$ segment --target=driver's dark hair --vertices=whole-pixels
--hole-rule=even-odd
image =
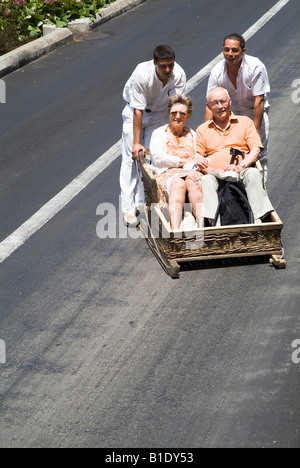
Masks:
[[[237,33],[233,33],[225,37],[224,41],[223,46],[225,45],[225,41],[228,39],[239,41],[240,45],[243,51],[246,47],[246,43],[245,40],[243,36]]]
[[[159,45],[154,51],[153,58],[155,63],[156,63],[160,60],[170,60],[174,59],[175,61],[175,54],[173,50],[170,46],[166,45]]]

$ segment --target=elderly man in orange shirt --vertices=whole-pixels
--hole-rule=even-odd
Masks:
[[[229,179],[242,184],[247,194],[254,216],[256,223],[261,223],[263,218],[273,210],[271,203],[263,186],[263,178],[259,170],[252,166],[259,160],[263,146],[259,135],[252,120],[245,116],[237,116],[230,111],[231,101],[228,91],[220,86],[209,92],[207,106],[211,110],[213,118],[200,126],[196,133],[196,146],[198,154],[209,159],[209,165],[207,169],[202,171],[205,175],[202,179],[203,201],[203,217],[210,220],[214,220],[218,205],[218,191],[224,182]],[[230,150],[231,146],[245,153],[245,157],[237,166],[230,164],[231,157]]]

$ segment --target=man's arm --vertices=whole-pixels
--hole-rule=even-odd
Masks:
[[[196,164],[198,165],[199,169],[203,174],[207,174],[213,170],[213,169],[209,167],[209,161],[207,157],[207,151],[206,140],[202,131],[204,124],[203,124],[197,129],[196,134],[196,147],[197,157]]]
[[[239,173],[246,168],[250,167],[261,157],[261,152],[264,148],[262,144],[260,136],[253,122],[250,118],[246,117],[240,117],[241,121],[245,125],[244,130],[240,130],[244,132],[245,147],[248,147],[249,151],[245,158],[242,162],[242,166],[240,165],[237,166],[231,165],[226,168],[226,171],[231,170]]]
[[[178,77],[175,83],[174,84],[174,88],[169,94],[170,97],[175,94],[180,94],[184,95],[186,91],[186,75],[183,69],[177,64],[175,64],[176,69],[178,68],[181,72],[180,74],[178,71]]]
[[[229,171],[233,171],[239,173],[255,164],[259,159],[261,155],[261,148],[259,147],[254,147],[250,152],[245,158],[242,163],[242,167],[241,165],[235,166],[237,165],[229,165],[225,170],[225,172]]]
[[[139,152],[141,151],[145,152],[145,148],[141,145],[142,121],[143,117],[143,111],[141,110],[134,109],[133,122],[133,146],[132,151],[133,159],[138,160],[139,160]]]
[[[255,97],[254,108],[254,121],[255,127],[258,133],[260,133],[260,130],[264,112],[264,95],[260,95]]]

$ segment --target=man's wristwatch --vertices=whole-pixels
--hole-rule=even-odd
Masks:
[[[246,166],[244,162],[243,162],[240,164],[238,165],[244,169],[246,168]]]

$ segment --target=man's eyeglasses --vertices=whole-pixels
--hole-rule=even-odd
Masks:
[[[221,100],[219,101],[214,101],[210,103],[211,107],[215,108],[219,106],[219,104],[223,107],[227,105],[228,104],[228,100]]]

